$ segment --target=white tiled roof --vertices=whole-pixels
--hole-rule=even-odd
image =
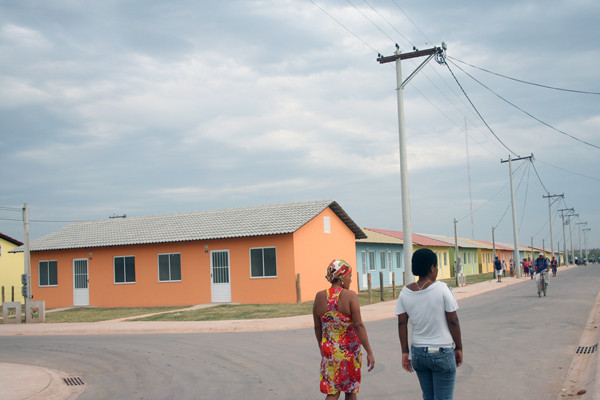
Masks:
[[[336,202],[332,200],[308,202],[196,212],[166,215],[140,217],[114,218],[103,220],[73,223],[30,243],[30,250],[35,251],[142,244],[190,241],[283,234],[293,233],[329,206],[359,239],[366,236],[362,231]],[[24,250],[22,245],[19,250]]]

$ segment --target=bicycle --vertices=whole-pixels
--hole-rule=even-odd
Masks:
[[[537,286],[537,293],[539,298],[541,298],[541,297],[542,291],[545,297],[547,294],[547,288],[548,284],[545,277],[547,270],[545,270],[540,273],[540,277],[539,282]]]

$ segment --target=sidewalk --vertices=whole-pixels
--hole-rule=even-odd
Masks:
[[[213,321],[132,321],[120,320],[85,323],[56,323],[0,325],[0,336],[45,335],[99,335],[122,334],[195,333],[236,332],[246,332],[288,330],[307,328],[312,328],[313,324],[312,315],[254,320]],[[40,367],[5,363],[0,362],[0,385],[2,389],[0,400],[35,400],[39,399],[56,400],[67,400],[76,399],[85,388],[82,386],[68,386],[63,382],[63,378],[68,378],[69,374],[59,371],[55,371]],[[530,278],[503,277],[501,284],[493,280],[452,289],[457,301],[473,296],[523,282],[529,282]],[[365,322],[381,320],[394,317],[395,301],[388,301],[361,307],[362,318]],[[569,266],[558,269],[562,272],[576,266]]]

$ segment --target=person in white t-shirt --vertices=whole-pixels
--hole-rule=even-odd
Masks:
[[[435,282],[438,274],[437,257],[432,250],[424,248],[416,251],[412,257],[412,274],[419,277],[418,281],[405,286],[398,297],[396,311],[398,318],[398,330],[402,351],[402,368],[409,372],[415,371],[419,380],[424,400],[453,399],[456,368],[463,363],[461,331],[457,314],[458,305],[450,288],[445,282]],[[411,344],[409,349],[407,324],[410,318],[412,327]]]

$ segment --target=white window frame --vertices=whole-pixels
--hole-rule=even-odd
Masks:
[[[367,262],[366,251],[361,251],[361,255],[362,271],[365,275],[367,272]]]
[[[133,281],[127,281],[125,280],[127,275],[126,270],[126,262],[124,262],[124,271],[123,269],[124,275],[124,281],[122,282],[117,282],[116,277],[116,265],[115,263],[117,258],[124,258],[122,259],[133,258],[134,260],[134,275],[136,275],[135,270],[135,256],[133,255],[128,255],[124,256],[114,256],[113,259],[113,276],[114,284],[118,285],[127,284],[135,284],[136,282],[135,280]],[[137,275],[136,277],[135,279],[137,279]]]
[[[38,262],[38,286],[41,287],[57,287],[58,285],[58,264],[57,260],[43,260]],[[50,263],[54,262],[56,266],[56,284],[50,284]],[[43,263],[47,263],[47,274],[46,279],[47,277],[48,284],[42,284],[41,281],[42,276],[41,269],[41,264]]]
[[[375,251],[371,250],[369,250],[367,255],[368,265],[368,271],[375,271],[376,269],[376,264]]]
[[[397,251],[395,252],[396,264],[396,268],[398,269],[402,269],[403,258],[402,253],[401,251]]]
[[[162,283],[167,282],[182,282],[182,270],[181,253],[159,253],[157,256],[157,266],[158,278],[158,282]],[[169,264],[168,267],[169,279],[165,280],[161,280],[160,275],[160,256],[168,256],[167,259]],[[180,279],[172,279],[172,272],[173,274],[171,263],[171,255],[179,255],[179,271]]]
[[[252,279],[272,279],[278,277],[277,258],[277,251],[275,246],[264,246],[262,247],[255,247],[249,249],[249,255],[250,277]],[[266,249],[273,249],[275,252],[275,275],[271,275],[265,276],[265,269],[264,250]],[[263,276],[254,276],[252,269],[252,250],[262,250],[262,270]]]
[[[331,218],[328,216],[324,216],[323,220],[324,224],[324,233],[329,234],[331,233]]]

